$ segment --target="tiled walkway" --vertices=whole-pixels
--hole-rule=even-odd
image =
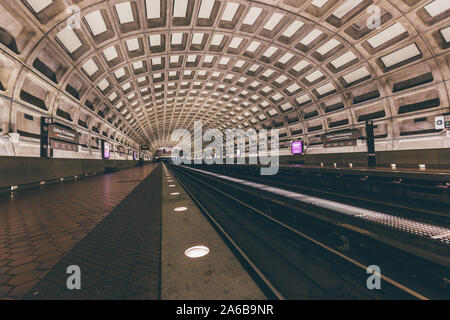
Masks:
[[[139,183],[152,172],[156,165],[147,166],[135,168],[91,178],[83,179],[79,181],[49,186],[42,189],[37,189],[21,191],[12,198],[8,195],[3,195],[0,199],[0,298],[22,299],[63,257],[120,203],[124,200]]]

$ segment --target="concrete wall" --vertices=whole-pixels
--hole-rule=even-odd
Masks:
[[[80,159],[53,159],[35,158],[13,157],[0,157],[0,189],[5,188],[10,188],[10,186],[37,183],[44,181],[58,180],[61,178],[72,178],[75,176],[80,176],[97,174],[130,168],[138,165],[140,161],[102,160]]]

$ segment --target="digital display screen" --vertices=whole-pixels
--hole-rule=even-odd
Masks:
[[[110,159],[111,147],[110,143],[109,143],[105,141],[103,141],[103,159]]]
[[[295,155],[299,154],[303,154],[303,141],[296,141],[291,143],[291,154]]]

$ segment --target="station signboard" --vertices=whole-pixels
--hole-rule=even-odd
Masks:
[[[292,142],[291,143],[291,154],[294,155],[298,155],[303,154],[304,146],[304,145],[303,141],[294,141]]]
[[[450,115],[441,115],[443,116],[439,116],[435,117],[435,128],[436,130],[449,129],[450,127]]]
[[[351,146],[357,146],[357,139],[361,138],[361,133],[360,129],[354,129],[352,130],[348,130],[325,134],[321,136],[321,140],[326,148],[336,147]]]
[[[43,117],[41,121],[41,156],[46,157],[53,157],[53,150],[57,149],[58,150],[77,152],[79,151],[79,135],[77,131],[69,127],[59,123],[55,122],[53,118],[49,117]]]
[[[111,144],[108,142],[104,140],[102,140],[102,155],[103,159],[110,159],[111,155]]]

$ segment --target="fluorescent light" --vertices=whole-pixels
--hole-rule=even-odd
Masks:
[[[173,17],[178,18],[176,17],[180,17],[182,18],[186,17],[188,4],[188,0],[174,0],[174,8]]]
[[[367,69],[364,66],[348,74],[343,76],[344,80],[348,83],[346,84],[350,84],[361,79],[366,77],[370,75],[370,74]]]
[[[314,0],[310,3],[313,5],[319,8],[322,8],[324,4],[325,4],[329,1],[327,0]]]
[[[275,81],[279,84],[281,84],[287,80],[289,79],[285,76],[283,75],[279,76]]]
[[[296,97],[296,101],[300,104],[301,104],[311,101],[310,97],[306,94],[305,94],[301,96],[297,98]]]
[[[198,18],[203,19],[209,19],[211,15],[215,2],[215,0],[202,0],[199,12]]]
[[[284,97],[279,93],[277,93],[271,97],[274,101],[278,101],[282,99]]]
[[[204,63],[211,63],[213,60],[214,56],[208,55],[209,56],[205,56],[204,61]]]
[[[301,89],[300,86],[299,87],[297,83],[295,83],[290,86],[285,89],[287,90],[291,93],[296,91],[300,89]]]
[[[413,43],[392,53],[380,58],[382,61],[387,68],[419,55],[420,55],[420,52],[415,43]]]
[[[91,58],[82,65],[83,70],[87,73],[89,77],[96,73],[99,69],[98,67],[92,58]]]
[[[114,92],[107,98],[112,102],[113,101],[117,98],[117,94]]]
[[[88,24],[93,35],[96,36],[107,31],[107,28],[101,13],[100,10],[96,10],[84,16],[85,19]]]
[[[406,32],[406,30],[400,22],[398,22],[387,28],[381,32],[372,37],[367,40],[368,42],[372,47],[372,48],[376,48],[383,44],[400,35]]]
[[[239,3],[232,2],[228,2],[226,7],[222,16],[222,19],[220,20],[228,21],[232,21],[239,7]]]
[[[228,64],[228,63],[230,60],[230,58],[226,57],[222,57],[222,58],[219,63],[219,64],[224,65]]]
[[[447,43],[450,42],[450,27],[448,27],[439,31],[441,32],[441,33]]]
[[[192,39],[192,44],[199,45],[202,43],[204,35],[204,33],[194,33]]]
[[[328,41],[323,45],[319,48],[317,50],[318,53],[323,56],[324,55],[335,48],[340,45],[340,42],[338,40],[334,39],[331,39]]]
[[[235,67],[240,68],[245,64],[245,61],[241,60],[240,60],[236,62]]]
[[[183,34],[181,33],[173,33],[171,37],[172,37],[171,40],[171,44],[174,45],[181,45],[182,43]]]
[[[32,8],[35,12],[35,13],[39,13],[47,7],[53,3],[53,1],[51,0],[26,0],[27,2]]]
[[[262,8],[256,7],[252,7],[249,11],[245,18],[243,22],[243,24],[249,25],[253,25],[261,13],[262,12]]]
[[[129,82],[127,83],[122,86],[122,90],[125,91],[129,89],[130,87],[131,89],[131,85]]]
[[[121,68],[117,70],[114,73],[114,74],[118,80],[119,79],[122,78],[125,74],[125,69],[123,68]]]
[[[290,38],[305,24],[303,22],[296,20],[284,31],[283,36]]]
[[[257,41],[252,41],[249,46],[248,45],[247,51],[251,52],[255,52],[259,47],[261,43]]]
[[[318,95],[323,95],[328,93],[334,91],[335,89],[334,85],[330,82],[330,83],[323,85],[320,87],[315,90],[320,94]]]
[[[179,61],[179,56],[170,56],[170,63],[178,63]]]
[[[121,68],[117,70],[114,73],[116,78],[119,79],[124,76],[125,76],[125,72],[124,68]]]
[[[106,59],[108,62],[113,60],[117,58],[118,56],[118,54],[116,50],[115,46],[111,46],[103,51],[103,55],[104,54]]]
[[[279,13],[274,13],[271,17],[267,22],[264,27],[264,29],[269,30],[267,31],[272,31],[278,24],[284,16],[285,15],[283,15]]]
[[[119,3],[115,5],[115,8],[119,18],[120,23],[123,24],[130,23],[134,21],[133,11],[132,10],[131,3],[129,2],[122,2],[124,3]]]
[[[322,72],[320,70],[316,70],[316,71],[310,74],[306,77],[306,80],[311,83],[315,81],[324,76]]]
[[[59,32],[56,36],[61,42],[67,50],[71,54],[75,51],[82,46],[82,44],[80,40],[73,30],[68,26],[67,26]]]
[[[143,62],[141,61],[136,61],[138,62],[134,62],[133,65],[134,70],[137,70],[143,68]]]
[[[221,44],[224,37],[224,35],[220,34],[215,34],[211,42],[211,45],[218,46]]]
[[[249,69],[249,71],[253,72],[257,72],[255,71],[261,66],[259,65],[256,64],[252,65]]]
[[[230,43],[229,47],[235,49],[237,49],[243,40],[243,38],[239,37],[234,37]]]
[[[348,63],[358,58],[356,56],[352,51],[348,51],[348,52],[335,59],[330,63],[337,69]]]
[[[269,77],[275,72],[273,69],[270,69],[266,70],[263,74],[263,76],[268,78]]]
[[[310,65],[306,60],[302,60],[296,64],[293,68],[296,72],[300,72],[301,71],[305,68]]]
[[[450,2],[447,0],[436,0],[424,6],[425,10],[430,14],[430,16],[434,17],[444,12],[449,9],[450,9]]]
[[[285,53],[279,60],[280,63],[285,64],[290,61],[293,57],[294,55],[288,52],[289,53]]]
[[[98,84],[98,88],[102,91],[103,91],[109,87],[109,81],[108,83],[107,79],[105,79],[101,80]]]
[[[314,29],[306,36],[299,42],[305,46],[307,46],[321,35],[323,32],[318,29]]]
[[[159,34],[157,35],[151,35],[149,36],[150,46],[153,47],[157,46],[161,46],[161,35]]]
[[[333,15],[340,19],[341,19],[346,15],[354,8],[360,4],[364,0],[347,0],[346,2],[336,9],[333,13]]]
[[[290,103],[286,103],[282,105],[281,104],[281,109],[283,109],[283,111],[287,111],[293,108],[291,104]]]
[[[263,55],[266,57],[270,58],[278,49],[278,48],[274,46],[270,46],[264,53]]]
[[[147,19],[156,19],[161,17],[161,0],[146,0],[146,11]]]
[[[129,52],[137,50],[140,48],[138,38],[136,38],[132,39],[126,40],[127,47]]]

